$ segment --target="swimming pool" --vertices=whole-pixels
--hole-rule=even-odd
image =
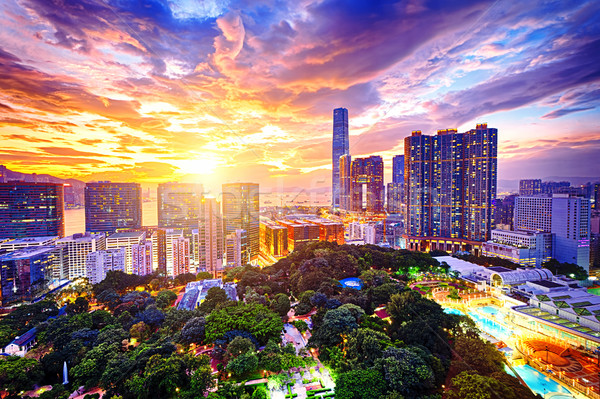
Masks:
[[[492,336],[497,339],[504,341],[511,337],[514,333],[513,331],[505,327],[501,324],[492,319],[473,311],[467,313],[476,323],[481,330]]]
[[[522,365],[513,367],[518,374],[535,393],[542,395],[552,392],[562,393],[568,396],[553,396],[553,398],[570,398],[571,392],[558,383],[528,365]],[[508,374],[514,375],[510,369],[506,370]]]
[[[485,306],[477,308],[480,312],[497,317],[499,312],[499,308],[495,306]]]
[[[453,308],[444,307],[444,312],[448,314],[465,315],[465,313],[460,310]]]

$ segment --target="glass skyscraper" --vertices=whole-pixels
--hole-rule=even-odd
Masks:
[[[487,124],[478,124],[475,129],[460,134],[454,129],[439,130],[436,136],[426,136],[417,131],[405,139],[405,160],[406,164],[405,187],[407,206],[407,234],[416,237],[443,237],[463,239],[473,241],[485,241],[489,239],[493,220],[493,205],[496,195],[497,173],[497,129],[487,127]]]
[[[63,184],[43,183],[10,182],[8,183],[0,183],[0,238],[12,238],[54,236],[64,237],[64,209]]]
[[[340,172],[339,168],[340,164],[340,157],[343,155],[349,154],[349,140],[348,117],[348,110],[344,108],[336,108],[333,112],[333,132],[332,155],[332,207],[337,208],[340,206]]]
[[[392,183],[404,183],[404,155],[397,155],[393,157],[392,162]]]
[[[142,210],[141,187],[139,183],[126,183],[97,182],[93,183],[87,183],[85,189],[85,216],[86,232],[111,234],[120,229],[137,229],[141,228],[142,222]]]
[[[259,185],[256,183],[231,183],[222,185],[222,199],[225,236],[232,234],[238,229],[244,229],[247,233],[249,254],[242,254],[242,258],[247,259],[254,259],[258,257],[260,248],[259,233]]]
[[[352,211],[360,212],[363,211],[374,213],[380,213],[384,211],[384,190],[383,175],[384,167],[382,158],[379,156],[373,156],[366,158],[358,158],[352,161],[351,166],[351,195]],[[366,185],[366,199],[363,195],[363,185]],[[365,199],[366,204],[362,204]]]
[[[158,185],[157,194],[158,227],[163,228],[171,228],[184,229],[186,236],[191,234],[191,230],[197,228],[200,214],[200,210],[203,193],[203,186],[200,184],[186,183],[162,183]]]

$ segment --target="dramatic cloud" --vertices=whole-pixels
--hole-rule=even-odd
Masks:
[[[592,156],[600,150],[597,137],[600,113],[600,3],[592,1],[533,2],[478,0],[455,2],[428,0],[390,1],[343,0],[268,2],[245,0],[177,1],[153,0],[141,2],[110,0],[10,0],[0,3],[0,162],[15,170],[91,180],[134,180],[149,183],[171,180],[197,181],[215,187],[228,180],[252,180],[274,189],[301,187],[322,190],[330,186],[332,109],[341,106],[349,108],[352,156],[382,155],[389,170],[391,157],[403,151],[403,140],[413,129],[433,134],[439,128],[471,129],[479,121],[499,129],[499,179],[568,174],[591,177],[600,175],[600,166]]]

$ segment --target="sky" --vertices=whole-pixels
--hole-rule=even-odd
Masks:
[[[153,183],[179,180],[215,184],[228,181],[253,181],[267,187],[331,187],[332,110],[342,106],[349,110],[351,156],[382,155],[386,164],[386,180],[390,179],[392,155],[403,154],[403,139],[415,129],[430,135],[443,128],[472,129],[479,122],[499,130],[499,179],[541,178],[549,176],[600,177],[600,1],[443,1],[338,1],[118,0],[3,0],[0,4],[0,164],[24,173],[46,173],[65,178]]]

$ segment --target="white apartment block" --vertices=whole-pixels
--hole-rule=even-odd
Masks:
[[[139,244],[146,240],[146,232],[142,231],[136,231],[134,232],[125,232],[115,233],[111,235],[106,238],[106,249],[124,248],[126,254],[125,267],[126,265],[125,272],[131,274],[132,274],[133,270],[132,245]]]
[[[68,252],[68,278],[72,280],[79,277],[87,277],[86,265],[87,259],[87,255],[92,252],[106,249],[106,239],[104,233],[88,233],[84,234],[75,234],[61,239],[56,242],[59,245],[66,245]]]

